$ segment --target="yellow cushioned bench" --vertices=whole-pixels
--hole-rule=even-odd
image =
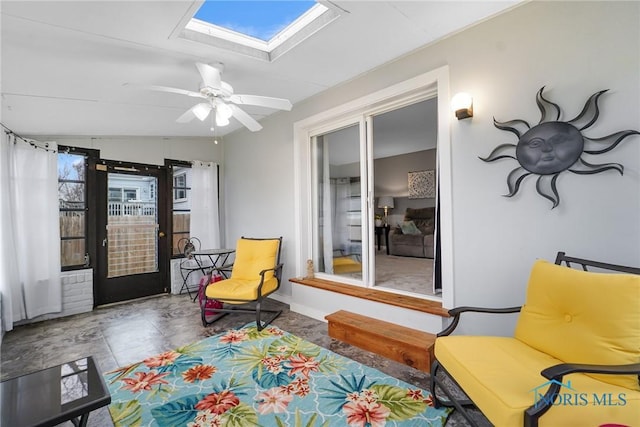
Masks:
[[[476,421],[465,411],[467,406],[476,406],[494,426],[523,426],[578,427],[614,424],[640,427],[640,269],[631,268],[566,257],[561,252],[555,262],[576,260],[601,267],[621,267],[624,274],[582,271],[540,260],[533,265],[524,306],[504,309],[486,309],[466,307],[450,310],[454,322],[435,339],[435,361],[432,369],[431,390],[435,397],[437,388],[447,396],[448,401],[436,397],[436,404],[454,405],[473,426]],[[470,311],[493,313],[520,312],[513,337],[450,335],[457,326],[461,313]],[[438,372],[442,368],[472,401],[460,400],[448,389]]]

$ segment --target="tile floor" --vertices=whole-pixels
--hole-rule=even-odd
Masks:
[[[2,341],[0,355],[0,378],[3,380],[92,354],[103,372],[139,361],[149,356],[190,343],[232,328],[239,327],[254,320],[253,314],[235,314],[226,316],[206,328],[202,327],[198,306],[185,295],[165,295],[96,309],[88,313],[16,327],[13,331],[6,333]],[[281,305],[284,313],[272,323],[285,330],[354,360],[372,367],[417,386],[428,389],[429,385],[428,374],[333,339],[328,336],[326,323],[290,311],[285,304],[270,300],[270,306]],[[105,407],[90,414],[88,425],[92,427],[112,426],[111,418]],[[468,425],[456,413],[449,418],[448,426],[461,426]]]

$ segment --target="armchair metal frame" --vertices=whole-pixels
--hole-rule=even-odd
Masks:
[[[640,385],[640,363],[624,365],[593,365],[564,363],[549,367],[541,371],[541,375],[550,381],[550,386],[538,403],[525,410],[524,419],[524,427],[537,427],[540,419],[553,405],[559,394],[563,376],[573,373],[589,373],[619,375],[637,374]],[[466,408],[474,408],[479,410],[470,399],[457,399],[452,392],[448,390],[446,385],[442,379],[437,378],[437,373],[440,368],[459,390],[465,391],[436,359],[432,365],[430,379],[430,391],[436,408],[441,406],[454,407],[472,426],[477,427],[478,423],[474,420]],[[585,259],[566,256],[565,252],[558,252],[554,263],[560,265],[564,264],[570,268],[575,268],[572,264],[579,264],[584,271],[589,271],[589,266],[598,269],[640,275],[640,268],[624,266]],[[521,307],[493,308],[462,306],[447,311],[453,320],[444,330],[437,334],[437,337],[450,335],[455,329],[459,323],[461,314],[467,312],[497,314],[516,313],[521,311]],[[448,400],[439,399],[436,394],[436,386],[447,396]]]
[[[282,237],[274,238],[253,238],[241,237],[241,239],[250,240],[278,240],[278,245],[276,259],[276,265],[272,268],[265,269],[260,272],[260,282],[257,289],[258,298],[249,300],[243,299],[235,299],[225,298],[223,302],[223,308],[210,309],[206,308],[206,301],[210,299],[205,296],[200,302],[201,315],[202,323],[205,328],[225,315],[231,313],[255,313],[257,328],[260,331],[274,320],[281,314],[282,310],[269,310],[262,308],[264,300],[271,294],[277,291],[281,285],[283,264],[280,262],[282,241]],[[275,288],[269,292],[263,293],[262,290],[265,279],[265,273],[272,271],[278,283]],[[207,312],[213,311],[217,314],[211,319],[207,320]],[[269,313],[270,315],[265,321],[261,320],[261,313]],[[227,307],[225,302],[232,304],[237,304],[242,307]],[[255,308],[249,308],[248,305],[255,303]],[[209,286],[216,286],[219,282],[214,282]]]

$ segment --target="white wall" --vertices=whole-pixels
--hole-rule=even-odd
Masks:
[[[583,133],[598,138],[623,129],[640,129],[640,2],[531,2],[444,40],[423,48],[294,106],[292,112],[275,114],[262,122],[264,129],[257,133],[239,131],[225,138],[226,239],[233,241],[240,236],[284,236],[285,280],[294,272],[294,205],[293,124],[297,121],[436,68],[450,65],[450,93],[469,92],[474,96],[474,119],[451,122],[453,197],[455,305],[478,305],[497,306],[518,305],[523,301],[528,273],[536,258],[552,260],[559,249],[572,255],[631,265],[640,265],[640,137],[630,137],[609,153],[589,158],[594,163],[617,162],[625,166],[625,176],[612,172],[586,176],[564,172],[558,179],[561,204],[556,208],[536,193],[533,176],[526,180],[517,196],[505,199],[507,174],[516,167],[515,159],[488,163],[478,160],[501,143],[516,143],[515,135],[494,128],[493,117],[499,120],[523,119],[537,125],[540,115],[535,102],[535,92],[545,84],[547,97],[561,106],[565,121],[579,114],[587,98],[599,89],[612,89],[600,99],[601,114],[596,124]],[[291,284],[285,281],[279,294],[291,299]],[[475,331],[483,325],[477,321],[474,326],[462,324],[462,331]],[[510,326],[491,325],[493,331],[509,333]],[[292,304],[314,304],[293,299]]]

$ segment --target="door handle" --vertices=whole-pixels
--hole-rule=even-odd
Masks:
[[[158,235],[161,239],[162,238],[165,237],[165,233],[161,231],[160,231]]]
[[[106,247],[107,243],[107,238],[105,237],[102,242],[102,246],[105,247]]]

